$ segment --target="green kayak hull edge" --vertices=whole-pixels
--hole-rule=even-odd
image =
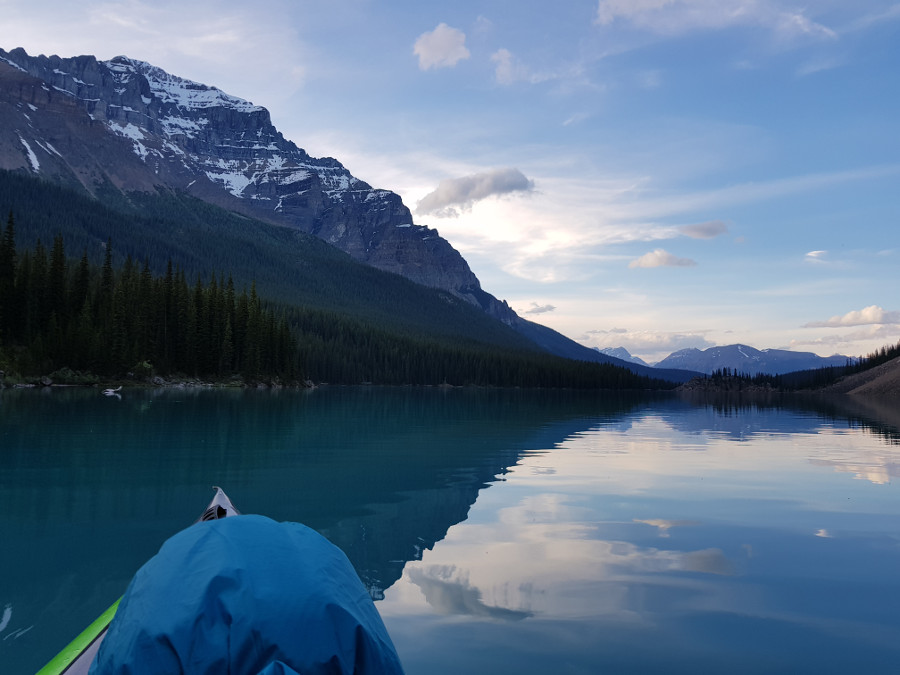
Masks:
[[[94,642],[104,634],[113,618],[121,600],[121,597],[74,639],[46,665],[36,675],[61,675],[66,672],[79,657],[87,651]]]

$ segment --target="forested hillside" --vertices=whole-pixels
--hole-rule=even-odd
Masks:
[[[54,235],[49,252],[40,238],[30,250],[16,246],[16,219],[11,213],[0,241],[0,368],[11,382],[44,374],[57,382],[88,383],[103,379],[126,377],[141,380],[155,374],[252,381],[264,379],[290,382],[308,379],[333,383],[432,384],[598,388],[640,388],[669,386],[615,366],[581,363],[525,349],[504,347],[449,332],[441,334],[398,327],[333,310],[261,299],[255,283],[238,288],[231,273],[212,274],[206,282],[198,274],[192,281],[182,267],[168,260],[164,275],[154,275],[148,261],[140,263],[128,255],[120,267],[113,265],[115,246],[106,241],[102,265],[93,264],[85,251],[80,258],[70,260],[62,235]]]
[[[816,368],[775,375],[743,373],[728,367],[715,370],[709,375],[694,379],[681,388],[687,391],[742,392],[806,392],[849,393],[870,383],[872,391],[893,392],[900,390],[897,383],[900,378],[894,369],[900,356],[900,342],[892,346],[885,346],[865,356],[855,360],[848,359],[845,365]],[[885,369],[889,364],[894,367]]]
[[[260,296],[286,305],[310,307],[355,316],[392,331],[444,336],[448,335],[512,348],[537,349],[536,345],[469,303],[445,291],[424,287],[397,275],[383,272],[361,263],[315,237],[295,230],[253,220],[177,192],[133,193],[126,198],[110,188],[103,201],[84,193],[19,173],[0,170],[0,214],[14,213],[18,246],[31,249],[40,238],[47,247],[56,235],[62,235],[67,250],[78,256],[85,251],[91,264],[101,265],[105,255],[104,244],[110,238],[113,243],[113,267],[120,268],[128,257],[147,264],[154,275],[165,275],[169,260],[192,281],[199,275],[206,279],[228,270],[238,288],[256,282]]]

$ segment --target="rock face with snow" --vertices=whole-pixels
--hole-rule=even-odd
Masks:
[[[7,53],[0,48],[0,168],[27,171],[70,185],[80,185],[93,194],[109,185],[122,192],[176,189],[254,218],[295,227],[324,239],[358,260],[426,285],[448,290],[495,313],[504,314],[503,306],[481,290],[479,282],[459,253],[434,230],[414,224],[410,212],[396,193],[374,188],[355,177],[334,158],[313,158],[274,128],[267,110],[211,87],[174,76],[150,64],[121,56],[102,63],[90,55],[71,58],[30,56],[20,48]]]
[[[594,347],[598,352],[627,362],[647,366],[648,364],[638,357],[632,355],[628,350],[623,347],[609,348],[604,348]]]
[[[707,374],[726,368],[741,374],[755,375],[760,373],[771,374],[781,374],[796,371],[832,366],[845,366],[849,357],[838,355],[823,358],[813,353],[772,349],[760,350],[744,345],[738,344],[721,347],[713,347],[702,351],[694,348],[680,350],[673,353],[655,365],[656,368],[671,368],[697,371]]]

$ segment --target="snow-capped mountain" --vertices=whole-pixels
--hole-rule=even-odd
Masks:
[[[647,366],[649,365],[643,360],[629,353],[629,351],[623,347],[609,348],[604,348],[594,347],[598,352],[627,362]]]
[[[702,351],[695,348],[679,350],[654,365],[658,368],[668,368],[692,370],[710,374],[717,370],[727,368],[742,374],[754,375],[759,373],[776,374],[832,366],[843,366],[849,361],[848,357],[840,355],[822,357],[810,352],[798,352],[774,349],[759,350],[746,345],[736,344],[719,347],[712,347]]]
[[[274,128],[267,110],[215,88],[172,75],[148,63],[122,56],[102,62],[89,55],[70,58],[30,56],[20,48],[7,53],[0,48],[0,168],[28,171],[50,180],[81,186],[95,196],[110,186],[123,193],[175,189],[257,219],[298,228],[322,238],[362,262],[456,294],[499,315],[512,311],[484,292],[462,256],[434,230],[414,223],[410,212],[396,193],[373,187],[352,175],[337,159],[312,157]]]
[[[462,256],[434,230],[414,223],[410,211],[395,192],[375,188],[354,176],[335,158],[314,158],[276,130],[266,109],[210,86],[174,76],[147,62],[121,56],[102,62],[93,57],[30,56],[22,49],[0,50],[0,169],[23,172],[89,192],[100,199],[122,198],[136,192],[178,191],[246,216],[313,234],[366,264],[451,293],[478,306],[548,352],[569,358],[625,365],[645,375],[649,368],[612,359],[545,327],[521,318],[504,302],[485,292]],[[672,378],[680,382],[691,374],[673,373]]]

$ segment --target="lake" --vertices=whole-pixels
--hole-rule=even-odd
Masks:
[[[174,533],[194,521],[220,484],[241,511],[306,523],[344,549],[373,597],[409,675],[463,673],[896,673],[900,667],[900,496],[893,480],[900,471],[900,402],[845,399],[693,402],[671,395],[506,390],[327,387],[311,391],[123,390],[120,397],[103,397],[96,389],[3,390],[0,402],[0,673],[33,673],[120,595],[136,570]]]

